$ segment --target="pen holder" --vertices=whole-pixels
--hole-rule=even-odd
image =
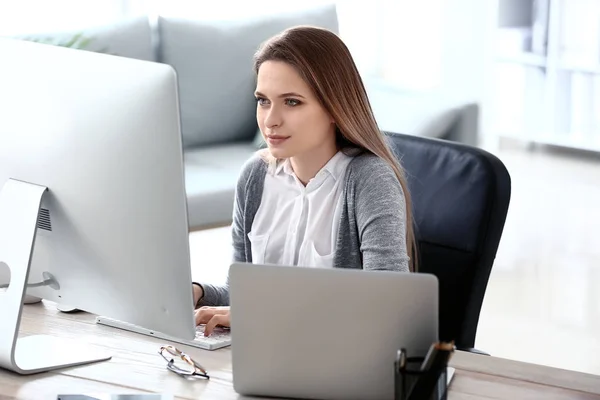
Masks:
[[[409,357],[406,361],[405,369],[401,369],[396,366],[395,371],[395,400],[447,400],[447,370],[446,366],[438,370],[420,371],[424,358],[422,357]]]

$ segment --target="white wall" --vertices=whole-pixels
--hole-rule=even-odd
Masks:
[[[481,99],[483,93],[484,75],[485,49],[486,39],[484,34],[485,28],[485,1],[479,0],[446,0],[444,5],[443,20],[442,67],[442,81],[444,90],[450,92],[452,96],[465,101]]]
[[[443,14],[443,37],[441,61],[442,65],[442,91],[453,102],[477,102],[482,106],[480,118],[480,129],[485,130],[487,111],[483,106],[486,102],[488,88],[492,83],[491,76],[495,21],[494,4],[495,0],[445,0]]]
[[[126,15],[127,9],[126,5],[128,0],[14,0],[0,0],[0,36],[25,35],[40,33],[50,33],[58,31],[65,31],[82,29],[92,26],[96,26],[110,23]]]

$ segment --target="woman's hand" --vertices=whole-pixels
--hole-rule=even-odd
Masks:
[[[230,307],[212,307],[204,306],[200,308],[195,310],[195,321],[197,325],[205,324],[204,335],[209,336],[212,332],[216,326],[230,327]]]

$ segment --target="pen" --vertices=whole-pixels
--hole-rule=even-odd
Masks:
[[[430,346],[430,347],[425,357],[420,369],[422,371],[426,371],[430,369],[434,359],[438,351],[438,345],[439,344],[435,343]]]
[[[439,351],[448,352],[451,354],[454,350],[455,346],[454,345],[454,341],[449,342],[440,342],[432,344],[428,351],[428,352],[421,366],[421,371],[425,371],[430,369]]]
[[[398,373],[405,370],[406,368],[407,355],[406,350],[405,348],[401,348],[401,349],[397,351],[396,362],[396,372]]]
[[[400,363],[400,367],[401,371],[404,371],[406,368],[407,357],[407,353],[405,348],[402,348],[401,351]]]
[[[441,373],[447,368],[448,362],[452,355],[455,348],[453,341],[448,343],[436,343],[431,346],[423,363],[421,369],[423,376],[418,380],[413,389],[410,398],[413,399],[423,399],[428,398],[437,386]]]

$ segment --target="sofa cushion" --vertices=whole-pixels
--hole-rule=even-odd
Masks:
[[[223,143],[234,141],[252,140],[257,128],[255,113],[256,105],[253,93],[255,88],[255,75],[252,69],[252,58],[261,43],[276,34],[289,27],[302,24],[320,26],[338,33],[338,25],[335,5],[329,5],[295,12],[233,21],[202,20],[165,17],[161,16],[158,20],[159,34],[159,61],[169,64],[178,72],[183,141],[185,147]]]
[[[138,17],[130,19],[123,20],[113,24],[88,28],[80,31],[62,31],[24,35],[18,35],[17,38],[31,40],[57,45],[65,45],[71,40],[77,39],[75,45],[79,48],[86,50],[148,61],[156,61],[156,57],[152,37],[150,24],[147,17]],[[75,37],[80,34],[80,38]]]
[[[187,194],[189,224],[191,229],[196,229],[213,225],[227,224],[231,222],[233,211],[235,189],[242,166],[257,150],[251,140],[246,142],[209,146],[192,149],[186,149],[184,153],[186,190]]]

